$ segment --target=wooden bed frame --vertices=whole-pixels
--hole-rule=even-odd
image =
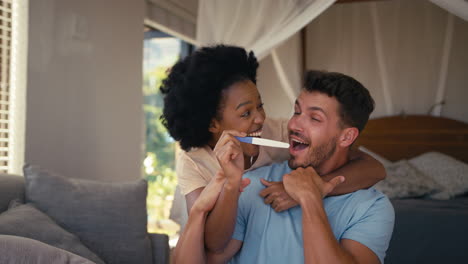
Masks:
[[[366,127],[358,138],[354,147],[363,146],[376,153],[392,161],[396,161],[402,159],[409,159],[423,153],[433,151],[444,153],[464,162],[468,164],[468,124],[458,121],[446,118],[430,116],[414,115],[408,115],[406,116],[397,116],[387,117],[369,120]]]

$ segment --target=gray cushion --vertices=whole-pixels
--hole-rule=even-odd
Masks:
[[[52,246],[66,250],[91,260],[97,263],[104,263],[101,259],[82,244],[76,236],[68,232],[59,226],[49,217],[32,205],[28,204],[24,204],[11,208],[0,215],[0,234],[5,235],[11,235],[29,238],[43,242]]]
[[[0,212],[7,210],[9,202],[13,199],[17,199],[22,200],[24,199],[24,177],[16,175],[2,174],[0,177]]]
[[[93,264],[94,262],[69,252],[32,239],[22,237],[5,235],[0,235],[0,263],[5,264],[65,264],[63,263],[72,264]]]
[[[131,182],[119,183],[110,183],[68,178],[41,169],[35,166],[25,165],[24,170],[26,182],[26,201],[31,202],[57,222],[61,226],[78,236],[84,244],[103,259],[107,264],[132,264],[137,263],[141,264],[150,263],[152,258],[150,241],[147,232],[147,217],[146,206],[147,184],[143,179]]]
[[[402,160],[395,163],[387,165],[385,167],[387,174],[386,179],[376,184],[375,188],[385,194],[392,199],[399,198],[420,197],[440,190],[441,186],[432,179],[421,172],[413,166],[406,160]]]
[[[409,162],[429,177],[431,178],[443,187],[439,192],[430,195],[430,198],[440,200],[445,200],[453,198],[454,196],[461,195],[468,192],[468,164],[465,163],[445,154],[436,152],[429,152],[411,159]]]
[[[169,263],[170,250],[169,245],[169,239],[168,235],[164,234],[150,233],[149,235],[150,237],[153,253],[156,257],[153,259],[154,264],[165,264]]]

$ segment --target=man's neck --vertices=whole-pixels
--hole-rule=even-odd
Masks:
[[[315,168],[316,172],[321,176],[326,175],[341,167],[347,163],[349,162],[349,155],[348,157],[349,150],[347,149],[338,152],[338,151],[333,154],[329,159],[325,161],[317,168]]]

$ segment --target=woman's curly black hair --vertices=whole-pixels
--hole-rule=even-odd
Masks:
[[[218,45],[210,47],[203,47],[176,63],[170,71],[168,76],[163,82],[160,89],[164,97],[164,107],[161,119],[164,126],[168,129],[169,133],[175,140],[180,142],[181,148],[186,151],[193,147],[201,147],[207,145],[213,136],[209,131],[209,127],[213,118],[220,118],[219,114],[222,109],[222,91],[237,82],[249,80],[256,84],[256,79],[258,64],[253,52],[247,53],[245,49],[233,46]]]

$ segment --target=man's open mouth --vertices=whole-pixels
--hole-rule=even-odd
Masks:
[[[291,145],[293,150],[298,151],[302,150],[308,147],[310,144],[307,143],[303,141],[296,139],[291,139]]]

